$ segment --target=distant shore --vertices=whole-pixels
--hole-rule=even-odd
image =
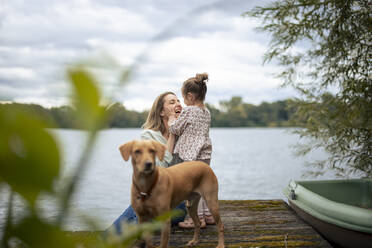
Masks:
[[[211,127],[231,128],[244,127],[293,127],[295,123],[291,120],[296,110],[292,105],[293,101],[289,99],[270,103],[264,102],[259,105],[255,105],[243,102],[241,97],[233,97],[228,101],[221,101],[219,108],[207,103],[207,106],[211,113]],[[37,104],[30,104],[11,102],[0,103],[0,109],[13,108],[20,108],[38,115],[45,119],[49,127],[71,129],[79,129],[76,118],[76,112],[74,108],[70,106],[63,106],[47,108]],[[144,111],[140,112],[126,109],[121,103],[115,103],[106,108],[107,120],[106,124],[102,129],[111,128],[140,128],[147,119],[148,111]]]

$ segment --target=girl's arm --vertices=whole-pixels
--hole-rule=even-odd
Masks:
[[[171,117],[170,119],[169,117],[169,124],[168,122],[169,128],[169,132],[178,136],[180,136],[186,128],[186,127],[190,120],[191,114],[190,109],[186,107],[183,110],[177,119]]]
[[[173,134],[170,134],[166,144],[166,148],[172,155],[173,153],[175,142],[175,138],[177,137]]]

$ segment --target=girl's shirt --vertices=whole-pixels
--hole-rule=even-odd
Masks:
[[[178,153],[180,158],[186,161],[194,161],[200,159],[211,159],[212,148],[212,144],[209,135],[209,131],[211,120],[211,116],[209,110],[206,108],[202,108],[195,106],[186,106],[182,111],[180,115],[177,120],[172,123],[169,128],[169,132],[178,136],[179,136],[176,144],[174,149],[174,153]]]
[[[166,145],[167,141],[160,131],[156,131],[149,129],[144,129],[141,134],[141,139],[144,140],[154,140]],[[161,162],[156,156],[156,162],[155,160],[156,165],[164,167],[168,167],[173,158],[172,154],[167,150],[166,149],[165,154],[163,159]]]

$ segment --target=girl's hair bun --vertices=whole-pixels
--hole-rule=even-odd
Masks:
[[[204,101],[207,90],[207,87],[206,82],[208,79],[208,74],[206,73],[199,73],[201,74],[196,74],[196,76],[188,79],[183,83],[182,90],[182,94],[185,95],[190,92],[196,95],[196,100],[200,100]]]
[[[208,81],[208,74],[206,73],[199,73],[201,74],[196,74],[195,79],[196,83],[200,83],[204,82],[205,84],[205,81]]]

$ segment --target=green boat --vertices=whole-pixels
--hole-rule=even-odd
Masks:
[[[312,226],[326,239],[333,245],[337,247],[358,248],[372,248],[372,179],[351,179],[349,180],[332,180],[310,181],[291,181],[288,186],[284,189],[284,193],[288,199],[289,204],[299,216]]]

